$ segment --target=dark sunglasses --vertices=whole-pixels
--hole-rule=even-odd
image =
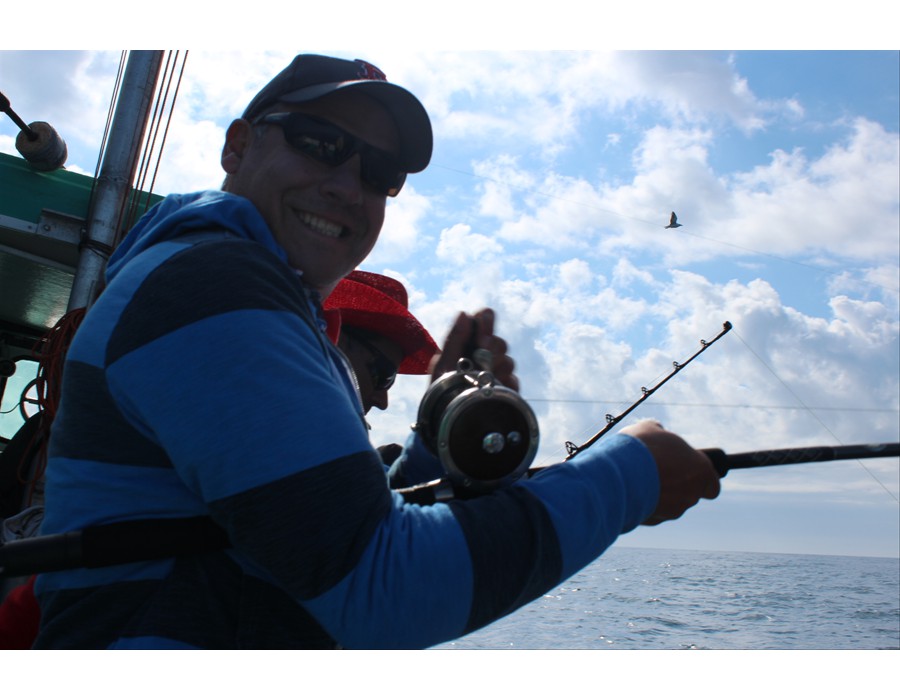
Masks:
[[[373,146],[326,120],[299,112],[263,114],[254,124],[276,124],[282,128],[287,142],[295,149],[315,160],[331,167],[337,167],[359,152],[361,165],[360,175],[362,182],[379,194],[393,197],[397,195],[405,182],[407,173],[401,170],[396,159],[388,153]]]
[[[355,341],[361,345],[369,352],[371,359],[367,364],[374,390],[379,391],[390,389],[396,378],[398,367],[392,362],[377,348],[359,334],[344,328],[341,332],[346,333]]]

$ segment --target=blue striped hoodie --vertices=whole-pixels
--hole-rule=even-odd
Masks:
[[[231,548],[197,555],[40,575],[35,586],[43,613],[37,648],[422,648],[462,636],[509,613],[567,579],[653,512],[660,492],[654,463],[642,442],[616,435],[572,460],[487,496],[430,506],[408,505],[388,488],[383,465],[369,441],[362,409],[341,355],[325,336],[319,307],[250,201],[225,193],[209,192],[167,197],[132,229],[109,262],[106,288],[86,316],[67,354],[60,407],[53,426],[46,478],[46,511],[42,535],[124,520],[208,515],[227,532]]]

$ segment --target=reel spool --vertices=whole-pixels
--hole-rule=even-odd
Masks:
[[[499,384],[491,372],[476,368],[470,360],[463,358],[458,363],[456,371],[446,373],[432,384],[422,399],[414,429],[419,432],[427,446],[439,459],[452,483],[475,492],[487,492],[517,480],[527,471],[537,452],[539,437],[537,420],[531,408],[518,393]]]

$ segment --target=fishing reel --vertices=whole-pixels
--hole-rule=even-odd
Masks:
[[[468,358],[461,358],[454,372],[445,373],[430,386],[420,404],[416,423],[413,427],[421,436],[430,451],[438,457],[451,483],[465,490],[484,493],[513,482],[526,473],[537,452],[539,436],[537,420],[531,408],[518,393],[500,384],[489,370],[490,360],[481,358],[481,368]]]

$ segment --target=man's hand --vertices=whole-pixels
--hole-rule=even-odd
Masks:
[[[692,448],[680,437],[663,429],[659,422],[647,420],[624,428],[621,432],[641,440],[650,451],[656,462],[660,480],[660,497],[655,512],[642,524],[653,525],[678,518],[687,510],[698,503],[701,498],[714,499],[719,495],[720,489],[719,477],[708,457],[703,453]]]
[[[463,357],[472,349],[482,349],[488,351],[491,357],[491,372],[500,384],[515,391],[519,390],[519,382],[514,373],[515,364],[512,358],[507,355],[508,346],[504,339],[494,334],[494,313],[492,309],[484,309],[473,315],[460,313],[444,342],[442,352],[432,360],[431,371],[433,381],[445,373],[455,371],[458,360]]]

